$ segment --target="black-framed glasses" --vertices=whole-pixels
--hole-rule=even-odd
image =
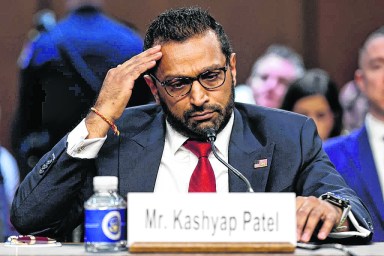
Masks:
[[[155,75],[150,73],[149,75],[154,79],[162,86],[163,86],[168,94],[172,97],[181,97],[186,95],[190,93],[192,86],[193,82],[197,80],[206,90],[212,90],[217,88],[223,85],[226,79],[226,72],[228,68],[228,64],[226,66],[219,68],[211,70],[207,70],[195,77],[178,77],[167,80],[161,82]]]

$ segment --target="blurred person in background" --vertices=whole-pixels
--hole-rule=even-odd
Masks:
[[[367,205],[373,221],[374,230],[373,241],[384,241],[384,136],[384,26],[369,35],[359,52],[359,67],[355,73],[355,81],[363,95],[368,99],[368,109],[363,126],[347,135],[331,139],[325,142],[324,148],[334,165],[349,185]]]
[[[1,172],[0,175],[0,242],[4,242],[8,232],[8,226],[7,228],[9,212],[9,207],[7,203],[4,186],[4,182]]]
[[[339,98],[340,103],[343,109],[343,133],[346,134],[356,129],[361,127],[364,123],[365,116],[368,110],[368,102],[366,97],[361,91],[354,80],[352,80],[343,86],[340,91]]]
[[[137,32],[123,24],[105,15],[102,10],[102,0],[66,0],[66,6],[69,11],[68,15],[45,33],[41,33],[37,39],[33,41],[28,56],[24,57],[22,63],[19,63],[20,73],[19,104],[13,127],[12,141],[13,149],[18,156],[22,180],[29,170],[34,166],[40,157],[81,120],[85,117],[93,103],[108,70],[129,59],[142,51],[143,43],[142,39]],[[135,87],[132,100],[129,106],[145,104],[154,100],[143,79],[138,81],[141,85]]]
[[[275,108],[280,108],[282,101],[291,82],[299,78],[304,74],[305,69],[301,56],[293,50],[287,46],[274,44],[270,46],[262,56],[258,58],[253,66],[250,77],[247,80],[247,85],[236,86],[235,101],[239,102],[255,104],[266,107]]]
[[[36,12],[33,16],[33,27],[28,31],[27,35],[27,39],[23,46],[19,57],[17,62],[18,66],[23,69],[27,67],[24,65],[28,65],[33,53],[33,46],[35,41],[39,38],[41,34],[50,30],[55,27],[56,23],[56,15],[52,10],[48,9],[43,9]]]
[[[338,90],[336,84],[332,81],[327,73],[320,69],[313,69],[308,71],[307,71],[303,77],[293,82],[289,87],[282,104],[282,109],[302,114],[310,117],[315,121],[319,135],[323,141],[331,137],[337,136],[341,134],[342,126],[342,108],[338,100]]]
[[[0,242],[4,241],[6,237],[15,233],[15,231],[10,221],[9,216],[9,210],[13,200],[16,191],[19,184],[19,170],[15,159],[8,150],[0,145]],[[1,106],[0,108],[0,123],[1,121]]]

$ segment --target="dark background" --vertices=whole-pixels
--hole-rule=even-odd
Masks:
[[[367,35],[384,23],[384,1],[378,0],[230,0],[182,0],[107,0],[105,4],[106,12],[117,19],[135,24],[141,35],[144,35],[146,27],[154,17],[164,10],[174,7],[195,5],[207,8],[223,26],[232,41],[234,50],[237,54],[238,66],[238,83],[244,83],[256,58],[272,43],[279,43],[286,44],[302,54],[307,68],[318,67],[327,70],[340,87],[353,78],[354,72],[357,66],[357,55],[358,49]],[[9,149],[10,143],[10,124],[16,107],[18,90],[17,59],[28,32],[32,25],[32,16],[38,9],[50,4],[52,9],[56,12],[57,18],[61,18],[65,15],[64,0],[45,1],[31,0],[0,1],[0,103],[2,110],[2,118],[0,122],[0,143]]]

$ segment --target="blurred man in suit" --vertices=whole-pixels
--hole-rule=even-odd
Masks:
[[[200,179],[196,179],[198,158],[194,153],[196,148],[201,146],[208,150],[207,131],[214,130],[217,134],[215,143],[221,157],[243,172],[256,192],[296,192],[297,224],[297,236],[299,241],[307,242],[313,237],[322,241],[330,237],[350,242],[366,242],[370,240],[371,231],[369,214],[357,196],[346,184],[330,163],[324,151],[313,120],[297,114],[256,106],[234,103],[234,87],[236,83],[236,56],[222,27],[209,13],[199,8],[181,8],[164,12],[152,22],[146,34],[144,47],[145,51],[109,71],[94,107],[86,118],[41,159],[19,187],[12,208],[12,221],[20,232],[56,236],[67,233],[78,223],[82,221],[84,201],[92,194],[92,178],[96,175],[113,175],[119,178],[120,194],[125,195],[132,191],[177,193],[198,192],[213,192],[222,193],[247,191],[247,185],[224,166],[209,151],[204,154],[208,166]],[[124,109],[131,97],[135,81],[142,73],[158,104]],[[349,200],[351,209],[346,204],[337,206],[319,197],[329,192]],[[208,186],[196,185],[200,181]],[[111,128],[116,135],[107,132]]]
[[[266,107],[276,108],[280,108],[285,95],[290,83],[304,75],[304,65],[301,56],[287,46],[274,44],[268,47],[264,54],[256,60],[251,72],[251,74],[247,80],[247,84],[238,86],[235,88],[236,96],[235,101],[239,102],[255,104]]]
[[[366,114],[368,110],[368,103],[366,98],[364,94],[360,90],[355,80],[353,80],[348,82],[341,88],[339,96],[339,100],[341,105],[343,109],[342,124],[343,122],[343,133],[347,134],[356,129],[361,128],[364,122]]]
[[[42,32],[31,44],[20,65],[20,78],[19,105],[12,131],[12,144],[20,165],[22,180],[29,170],[33,167],[43,154],[54,145],[87,114],[89,108],[93,103],[101,87],[103,79],[109,69],[123,62],[142,51],[143,42],[138,33],[131,28],[105,15],[102,10],[103,1],[97,0],[66,0],[66,6],[69,11],[68,15],[54,26],[50,22],[46,32]],[[152,96],[143,79],[140,79],[141,84],[135,88],[133,99],[128,106],[145,104],[153,100]]]
[[[348,183],[365,202],[372,216],[375,231],[373,238],[374,241],[384,241],[384,132],[384,26],[369,35],[359,52],[359,68],[355,73],[355,80],[361,91],[367,98],[369,106],[364,125],[360,129],[353,132],[347,136],[340,137],[327,141],[324,147],[334,165]]]

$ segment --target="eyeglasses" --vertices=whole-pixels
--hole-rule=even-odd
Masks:
[[[206,90],[212,90],[217,88],[223,85],[225,81],[226,77],[226,72],[228,68],[228,64],[226,66],[212,70],[209,70],[202,73],[195,77],[179,77],[173,78],[169,80],[166,80],[162,82],[153,74],[149,74],[152,78],[156,80],[160,85],[164,87],[167,93],[172,97],[181,97],[186,95],[190,93],[192,86],[193,82],[197,80]]]

